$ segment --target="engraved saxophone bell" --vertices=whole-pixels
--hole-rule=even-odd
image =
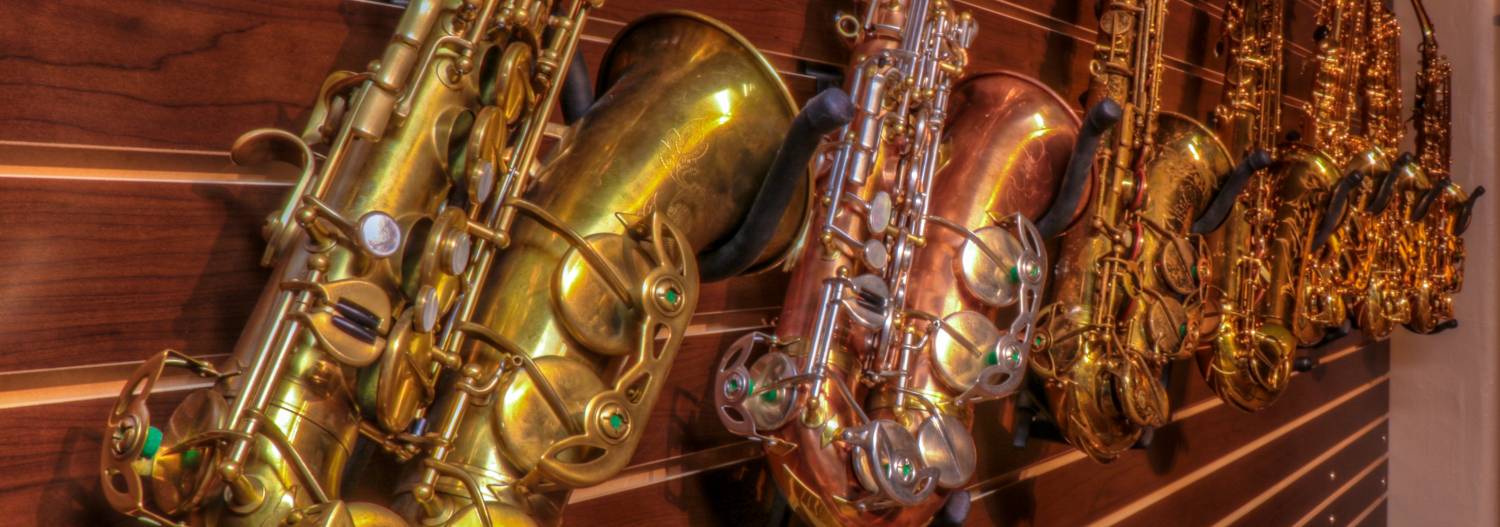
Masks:
[[[556,524],[570,489],[600,483],[625,468],[648,425],[648,417],[686,334],[699,294],[699,255],[726,243],[746,219],[796,110],[773,68],[741,36],[714,20],[689,12],[669,12],[642,17],[622,30],[605,54],[600,71],[598,100],[565,136],[558,152],[525,192],[506,201],[516,215],[507,248],[496,256],[471,322],[458,329],[476,342],[465,350],[465,364],[449,390],[439,394],[428,419],[450,445],[427,453],[409,477],[400,507],[409,518],[428,524],[455,525],[518,521]],[[790,252],[804,214],[808,183],[805,159],[790,162],[795,177],[774,184],[789,186],[791,210],[774,222],[767,243],[735,259],[773,265]]]

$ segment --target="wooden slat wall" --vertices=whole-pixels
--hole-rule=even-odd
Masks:
[[[0,198],[0,385],[0,514],[22,525],[99,525],[112,521],[95,482],[101,423],[123,377],[154,351],[168,347],[218,359],[229,349],[266,276],[259,266],[259,222],[287,189],[287,178],[240,173],[223,152],[239,133],[261,126],[298,127],[326,71],[359,68],[378,54],[400,9],[361,0],[23,0],[0,3],[0,20],[19,30],[0,33]],[[1000,422],[1003,401],[982,405],[976,433],[982,451],[969,524],[1077,525],[1088,524],[1384,525],[1389,347],[1353,336],[1326,346],[1324,367],[1295,378],[1282,402],[1253,416],[1220,404],[1188,364],[1176,365],[1171,394],[1176,413],[1149,450],[1130,453],[1109,465],[1096,465],[1065,445],[1037,442],[1017,450]],[[730,341],[775,317],[783,277],[765,276],[711,285],[632,467],[608,483],[576,492],[565,519],[570,524],[764,524],[775,516],[757,447],[725,432],[706,405],[716,356]],[[595,66],[610,37],[639,14],[684,7],[720,18],[763,49],[800,100],[815,90],[807,65],[842,66],[848,55],[829,27],[842,1],[770,0],[609,0],[587,27],[584,55]],[[976,69],[1008,69],[1034,76],[1072,101],[1083,92],[1094,33],[1093,2],[1060,0],[960,0],[981,25],[972,54]],[[1223,0],[1171,1],[1165,107],[1202,119],[1218,101],[1224,63],[1212,50],[1222,25]],[[1305,127],[1315,0],[1291,0],[1285,117],[1287,131]],[[177,378],[152,403],[163,416],[195,382]]]

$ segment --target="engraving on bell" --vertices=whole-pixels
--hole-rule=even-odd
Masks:
[[[1189,241],[1179,238],[1174,238],[1171,243],[1165,244],[1161,247],[1158,265],[1158,269],[1163,280],[1176,293],[1186,295],[1195,291],[1198,278],[1196,274],[1196,254]]]
[[[361,217],[358,223],[359,243],[374,256],[383,258],[393,255],[400,248],[401,240],[401,234],[399,226],[393,218],[387,214],[377,211],[372,211]]]
[[[940,331],[936,331],[932,341],[931,358],[939,379],[958,392],[967,391],[975,385],[981,372],[987,364],[987,355],[999,352],[996,347],[1000,339],[1000,331],[985,315],[972,311],[959,311],[944,317]]]
[[[1027,280],[1031,278],[1030,274],[1041,270],[1033,265],[1031,269],[1017,269],[1024,251],[1020,240],[1007,230],[996,226],[988,226],[977,230],[973,234],[1002,261],[995,261],[972,239],[966,239],[958,257],[954,262],[968,292],[986,304],[999,307],[1007,306],[1017,301],[1019,290],[1017,281],[1025,270]]]
[[[891,218],[892,206],[892,200],[890,195],[884,191],[879,191],[873,197],[868,205],[867,222],[871,233],[881,233],[888,227]]]

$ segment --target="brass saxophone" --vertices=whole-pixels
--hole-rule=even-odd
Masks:
[[[1472,194],[1465,193],[1462,188],[1451,180],[1451,64],[1439,50],[1434,27],[1421,0],[1411,0],[1423,34],[1420,45],[1420,68],[1416,77],[1416,95],[1414,113],[1417,163],[1435,182],[1432,189],[1422,197],[1412,212],[1410,220],[1417,223],[1421,236],[1415,249],[1419,261],[1414,267],[1417,273],[1411,317],[1406,327],[1415,332],[1426,334],[1434,333],[1457,326],[1453,306],[1453,295],[1462,289],[1465,250],[1461,235],[1467,227],[1475,200],[1484,193],[1484,186],[1477,187]]]
[[[1297,341],[1282,319],[1268,319],[1260,306],[1277,292],[1271,279],[1272,255],[1295,258],[1291,239],[1276,237],[1281,172],[1274,169],[1256,171],[1225,220],[1225,225],[1206,238],[1206,254],[1214,269],[1220,270],[1206,290],[1207,322],[1215,325],[1207,330],[1213,339],[1197,353],[1199,367],[1210,385],[1222,399],[1241,409],[1254,412],[1274,402],[1290,379]],[[1224,34],[1228,54],[1223,101],[1214,112],[1216,128],[1232,152],[1264,152],[1268,157],[1277,155],[1282,90],[1284,1],[1280,0],[1233,0],[1225,7]],[[1210,232],[1216,225],[1194,224],[1194,232]]]
[[[575,5],[567,16],[553,16],[548,2],[457,0],[416,0],[407,7],[382,57],[365,73],[336,72],[326,80],[302,136],[275,130],[255,130],[238,139],[232,158],[241,165],[285,160],[303,171],[284,205],[267,220],[264,264],[274,265],[273,275],[227,364],[221,369],[169,349],[152,358],[129,379],[108,420],[101,475],[106,496],[114,509],[148,522],[165,525],[405,525],[398,515],[380,506],[339,501],[340,480],[356,440],[366,430],[400,430],[412,416],[386,413],[396,404],[371,388],[359,371],[428,343],[456,302],[475,238],[486,239],[483,227],[466,220],[492,200],[498,167],[527,163],[522,152],[505,150],[494,138],[519,119],[550,111],[534,98],[533,67],[555,82],[544,91],[554,96],[578,39],[575,23],[588,5]],[[182,367],[217,381],[212,388],[190,394],[160,429],[152,423],[145,404],[165,366]],[[552,54],[539,54],[538,44],[550,27],[554,31]]]
[[[1382,282],[1376,280],[1374,256],[1392,246],[1380,226],[1381,199],[1376,197],[1401,167],[1389,152],[1374,144],[1368,134],[1369,126],[1359,130],[1361,90],[1366,89],[1364,71],[1374,59],[1368,36],[1372,10],[1369,0],[1339,0],[1323,4],[1317,15],[1317,67],[1312,104],[1313,142],[1303,150],[1311,165],[1331,164],[1342,177],[1330,175],[1327,170],[1309,168],[1300,187],[1317,197],[1321,189],[1334,188],[1303,256],[1293,326],[1301,344],[1312,345],[1325,339],[1327,329],[1342,326],[1347,315],[1373,336],[1389,332],[1384,302],[1365,303],[1366,299]],[[1376,98],[1383,98],[1384,104],[1399,104],[1399,95],[1381,94],[1377,88]]]
[[[1184,116],[1158,111],[1166,0],[1111,0],[1103,5],[1089,96],[1090,101],[1119,100],[1124,110],[1120,124],[1106,136],[1094,164],[1099,172],[1082,219],[1065,235],[1055,269],[1051,303],[1040,311],[1031,367],[1044,381],[1052,419],[1067,440],[1098,461],[1109,461],[1138,441],[1146,428],[1166,424],[1169,408],[1161,371],[1168,361],[1189,356],[1197,346],[1202,316],[1203,287],[1214,277],[1198,246],[1199,237],[1188,230],[1197,221],[1216,226],[1264,156],[1247,156],[1230,175],[1231,161],[1225,148],[1208,129]]]
[[[1360,328],[1374,338],[1386,338],[1395,326],[1409,322],[1411,315],[1411,300],[1416,294],[1416,282],[1424,271],[1418,268],[1417,245],[1425,241],[1410,219],[1419,197],[1432,188],[1432,183],[1410,154],[1401,154],[1391,163],[1389,171],[1368,196],[1367,202],[1355,222],[1361,250],[1358,257],[1361,288],[1352,290],[1355,320]],[[1395,153],[1405,128],[1401,113],[1400,69],[1400,29],[1394,14],[1380,4],[1367,5],[1368,59],[1364,66],[1363,90],[1365,106],[1363,116],[1364,140],[1372,144],[1372,151]]]
[[[752,267],[778,264],[789,253],[805,216],[810,184],[807,167],[814,148],[797,146],[842,122],[825,114],[798,117],[786,147],[781,146],[796,111],[792,98],[766,60],[736,32],[700,14],[673,11],[646,16],[622,29],[603,56],[598,84],[601,96],[564,135],[557,154],[533,176],[522,166],[509,171],[483,217],[490,245],[474,252],[465,290],[470,292],[431,351],[430,361],[402,360],[387,364],[399,370],[417,362],[422,379],[436,379],[439,365],[448,371],[434,386],[437,396],[413,427],[385,440],[393,451],[413,451],[415,459],[396,495],[397,510],[416,525],[555,525],[571,489],[601,483],[627,466],[648,425],[648,417],[683,341],[698,298],[701,277],[723,278]],[[567,44],[549,47],[543,57],[565,57],[574,50]],[[565,27],[581,28],[583,9],[578,9]],[[510,151],[531,153],[533,143],[521,142]]]
[[[824,145],[821,204],[807,233],[810,242],[794,272],[775,335],[752,332],[731,345],[719,364],[714,402],[722,422],[733,432],[765,443],[774,480],[794,510],[814,525],[926,525],[949,495],[969,482],[976,465],[976,446],[969,430],[974,402],[1006,396],[1022,382],[1031,316],[1045,282],[1045,247],[1027,215],[1037,212],[1024,203],[1028,191],[1046,186],[1023,178],[1033,171],[1053,172],[1074,137],[1077,121],[1052,93],[1010,74],[995,74],[954,87],[968,63],[966,49],[977,28],[969,17],[944,0],[860,3],[858,13],[839,17],[836,29],[855,46],[847,83],[857,117]],[[944,151],[951,147],[944,123],[959,129],[994,132],[998,150],[961,154],[944,169]],[[1036,152],[1028,162],[1006,167],[1008,152]],[[951,112],[981,106],[993,111],[948,117]],[[996,110],[997,98],[1014,104]]]

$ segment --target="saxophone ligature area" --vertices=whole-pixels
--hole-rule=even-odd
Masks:
[[[255,130],[238,139],[231,153],[237,163],[251,165],[283,160],[303,171],[284,205],[267,220],[264,264],[274,266],[273,274],[229,361],[219,368],[169,349],[146,363],[130,379],[110,415],[102,455],[101,481],[110,504],[119,512],[161,525],[404,525],[400,517],[384,507],[338,499],[346,462],[363,430],[399,430],[412,416],[386,414],[388,401],[375,400],[359,372],[393,355],[421,349],[456,303],[474,241],[486,233],[466,220],[495,194],[496,175],[510,154],[495,137],[532,104],[534,67],[560,79],[576,44],[576,32],[566,32],[560,54],[540,54],[539,41],[549,28],[568,25],[585,6],[555,16],[546,2],[418,0],[407,6],[384,53],[366,73],[336,72],[326,80],[301,136],[275,130]],[[191,393],[168,419],[152,423],[146,404],[156,381],[168,365],[216,380],[214,387]]]
[[[1209,130],[1185,116],[1158,111],[1166,1],[1111,0],[1102,5],[1089,96],[1090,106],[1116,100],[1124,110],[1119,124],[1105,136],[1094,165],[1099,170],[1083,216],[1065,235],[1056,264],[1050,303],[1039,312],[1031,366],[1043,382],[1051,419],[1067,441],[1098,461],[1109,461],[1139,441],[1145,430],[1166,424],[1170,409],[1161,375],[1168,361],[1189,356],[1198,345],[1204,288],[1214,273],[1199,246],[1200,237],[1189,230],[1196,221],[1218,226],[1230,207],[1210,203],[1232,203],[1248,177],[1266,161],[1263,155],[1249,156],[1232,170],[1227,150]]]

